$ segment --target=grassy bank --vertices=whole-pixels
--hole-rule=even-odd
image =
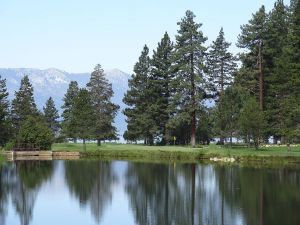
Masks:
[[[95,158],[118,159],[130,159],[151,161],[160,160],[170,160],[193,161],[215,157],[232,157],[241,162],[245,161],[268,162],[276,161],[277,162],[300,162],[300,146],[292,147],[292,151],[288,152],[285,146],[280,147],[276,146],[262,148],[259,150],[241,147],[229,148],[222,148],[216,145],[202,146],[197,148],[174,146],[148,146],[138,145],[116,144],[105,144],[99,147],[94,144],[87,144],[86,152],[82,150],[82,144],[77,144],[65,143],[63,144],[57,144],[53,145],[53,151],[79,151],[84,158]]]

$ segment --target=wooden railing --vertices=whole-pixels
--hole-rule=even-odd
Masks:
[[[16,144],[13,148],[12,151],[39,151],[41,150],[40,146],[36,145],[37,144],[27,143],[20,143]]]

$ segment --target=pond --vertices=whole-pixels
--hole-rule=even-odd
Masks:
[[[92,225],[96,224],[107,225],[119,224],[126,225],[244,225],[300,225],[300,170],[286,168],[274,169],[244,167],[237,165],[226,166],[210,164],[182,164],[176,163],[162,164],[140,163],[116,161],[111,162],[99,161],[83,161],[19,161],[5,164],[0,167],[0,224],[9,225],[68,225]]]

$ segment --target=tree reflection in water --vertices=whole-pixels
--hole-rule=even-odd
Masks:
[[[212,225],[216,224],[225,225],[245,224],[246,225],[256,224],[261,225],[273,224],[278,225],[287,223],[293,225],[299,224],[299,219],[298,210],[300,206],[300,192],[299,188],[300,180],[300,175],[295,170],[279,169],[274,170],[246,168],[235,166],[197,165],[185,165],[181,164],[173,165],[160,165],[137,163],[129,163],[128,170],[126,176],[126,191],[128,194],[131,207],[135,218],[135,222],[140,225],[155,225],[153,224],[180,225],[184,224],[193,225]],[[284,211],[288,216],[281,216]]]
[[[7,198],[10,193],[13,205],[17,214],[19,215],[21,225],[29,225],[32,218],[33,209],[38,190],[46,180],[50,178],[53,172],[53,162],[27,161],[18,161],[13,164],[7,165],[2,165],[0,168],[0,181],[1,185],[0,194],[0,206],[1,224],[5,224],[6,211],[8,204],[8,200]]]
[[[113,170],[112,166],[110,162],[94,161],[69,161],[65,163],[65,179],[70,191],[79,201],[82,207],[89,206],[94,217],[96,221],[100,224],[101,219],[107,206],[112,200],[112,185],[118,180]]]
[[[7,212],[8,199],[9,189],[9,180],[10,168],[6,166],[0,166],[0,224],[5,224],[5,219]]]
[[[19,161],[15,163],[0,165],[0,224],[6,224],[7,215],[17,213],[21,225],[29,225],[34,219],[34,206],[38,195],[48,195],[41,192],[44,183],[49,180],[49,188],[56,184],[50,179],[55,169],[55,181],[66,186],[57,190],[60,195],[62,190],[66,196],[70,193],[78,201],[80,206],[89,208],[93,216],[83,213],[88,224],[93,220],[100,224],[108,205],[114,200],[118,205],[118,197],[112,199],[114,190],[124,191],[133,214],[127,212],[127,206],[117,207],[116,211],[106,211],[107,215],[115,217],[119,214],[125,217],[124,223],[130,223],[132,214],[137,225],[154,225],[158,224],[171,225],[236,225],[240,224],[247,225],[280,225],[284,224],[295,225],[300,225],[299,209],[300,205],[300,174],[298,169],[289,169],[285,168],[275,169],[244,167],[236,165],[228,166],[205,164],[178,164],[124,163],[120,166],[119,162],[87,161],[69,161],[63,162],[65,171],[64,177],[57,162],[37,162],[31,161],[23,162]],[[73,206],[73,201],[68,201],[66,205]],[[47,213],[42,217],[47,220]],[[12,208],[14,212],[9,212]]]

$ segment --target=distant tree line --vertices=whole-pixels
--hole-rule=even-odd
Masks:
[[[123,100],[128,106],[124,111],[128,125],[123,137],[129,141],[134,142],[143,140],[145,144],[190,144],[194,146],[198,143],[208,143],[215,137],[219,137],[220,144],[227,142],[232,143],[233,137],[242,139],[245,143],[252,144],[257,148],[261,142],[267,143],[272,138],[274,143],[283,143],[290,144],[300,141],[300,1],[292,0],[290,5],[286,6],[282,0],[277,0],[272,10],[267,13],[263,5],[246,24],[241,26],[241,32],[238,38],[237,46],[244,51],[235,56],[228,50],[231,44],[226,41],[223,29],[221,29],[217,38],[209,46],[205,45],[207,39],[201,30],[202,24],[196,22],[194,12],[188,11],[178,24],[179,28],[174,43],[166,32],[156,48],[150,56],[149,48],[145,45],[138,61],[134,67],[134,72],[129,82],[129,88]]]
[[[15,97],[10,104],[8,97],[8,93],[6,85],[6,80],[0,77],[0,146],[7,146],[7,148],[11,148],[16,145],[34,144],[44,150],[51,149],[51,146],[54,141],[72,139],[76,142],[77,138],[83,140],[84,146],[87,139],[97,140],[99,146],[102,140],[108,140],[117,139],[117,131],[113,124],[117,112],[120,107],[110,102],[113,95],[112,87],[106,78],[103,70],[100,65],[97,65],[91,75],[90,80],[86,88],[79,88],[76,81],[71,81],[68,90],[64,97],[64,102],[61,122],[58,111],[52,98],[50,97],[43,108],[43,112],[38,110],[33,96],[34,92],[32,85],[27,74],[22,78],[19,90],[15,92]]]

